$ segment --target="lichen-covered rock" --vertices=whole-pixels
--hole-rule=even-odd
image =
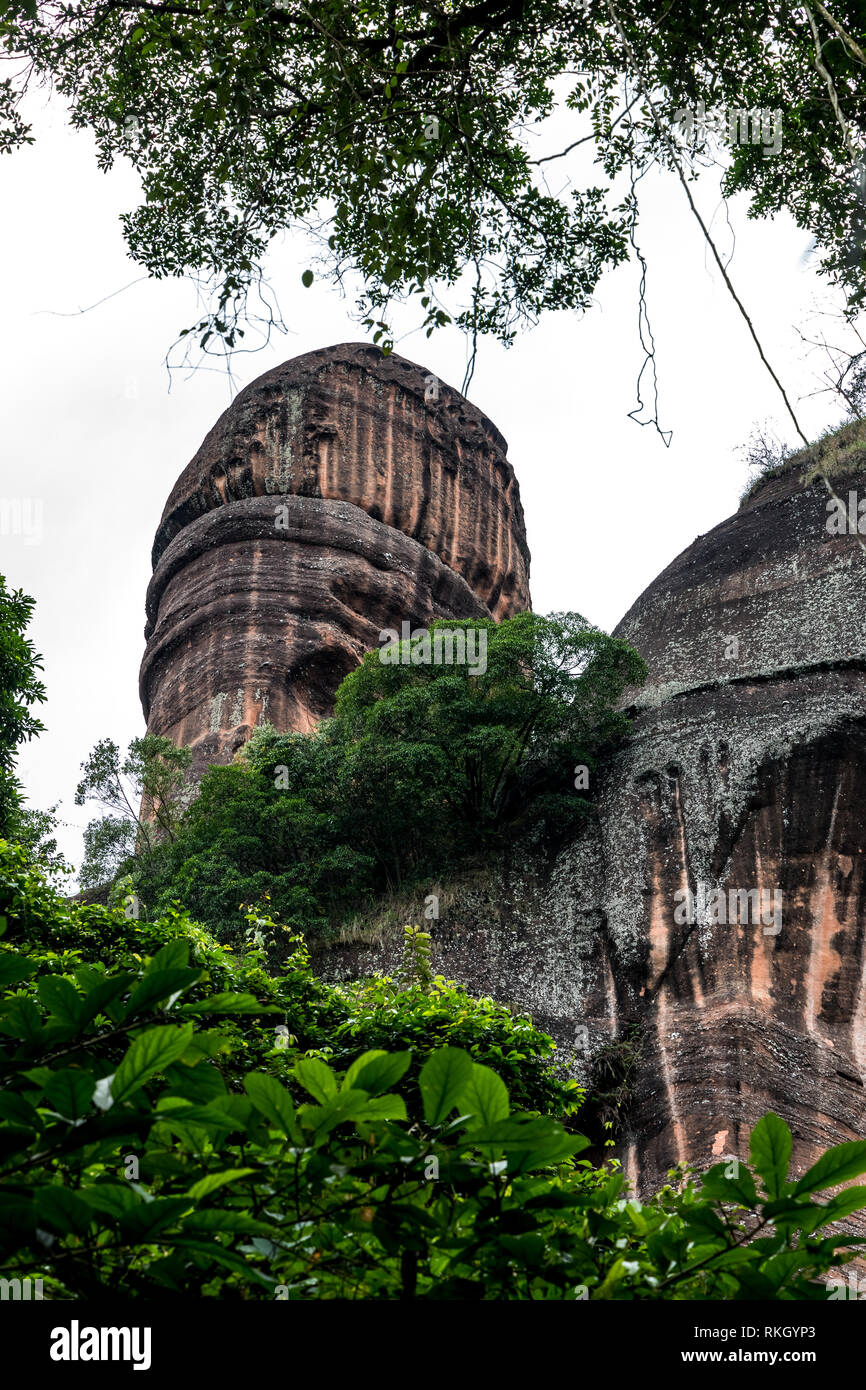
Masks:
[[[518,490],[502,436],[480,411],[420,367],[365,345],[348,345],[304,355],[268,372],[243,391],[219,420],[171,493],[154,545],[154,572],[147,596],[147,645],[139,683],[148,729],[194,750],[193,775],[198,778],[209,763],[228,760],[265,719],[281,730],[307,730],[331,711],[337,686],[384,629],[426,625],[435,618],[504,617],[529,607],[528,552]]]

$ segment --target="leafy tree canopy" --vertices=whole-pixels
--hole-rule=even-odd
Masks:
[[[111,739],[100,740],[82,765],[82,777],[76,789],[75,802],[80,806],[93,799],[111,813],[94,819],[86,827],[84,837],[85,857],[80,876],[82,888],[94,887],[108,880],[127,859],[138,853],[150,863],[159,840],[173,840],[183,807],[187,772],[191,763],[190,750],[177,748],[169,739],[151,734],[131,741],[126,756],[122,760],[119,748]]]
[[[0,836],[8,836],[21,814],[21,786],[14,773],[15,762],[21,744],[44,730],[44,724],[31,712],[30,705],[45,702],[46,694],[44,685],[37,674],[42,668],[42,659],[35,651],[31,640],[26,635],[36,602],[21,591],[9,590],[5,578],[0,574]]]
[[[0,20],[9,66],[0,95],[0,150],[30,139],[17,102],[29,82],[50,80],[69,105],[74,125],[93,131],[102,168],[125,156],[142,176],[142,203],[123,218],[130,254],[155,277],[192,274],[214,291],[210,310],[195,329],[202,344],[237,346],[265,253],[279,233],[304,228],[318,243],[316,271],[339,283],[350,270],[362,276],[361,316],[388,350],[392,300],[409,296],[428,332],[452,318],[468,332],[492,332],[506,343],[545,309],[586,308],[605,269],[626,260],[635,239],[638,182],[653,164],[675,170],[685,185],[719,153],[698,113],[779,113],[782,150],[768,159],[763,136],[735,142],[725,156],[724,193],[746,195],[752,217],[786,211],[817,240],[823,271],[844,289],[852,311],[862,304],[866,287],[863,12],[858,0],[731,4],[721,0],[584,0],[444,0],[426,5],[380,0],[154,0],[85,0],[75,5],[5,0]],[[594,153],[595,175],[582,181],[562,161],[581,142]],[[556,113],[556,144],[543,124]]]
[[[170,843],[162,843],[131,866],[142,897],[151,908],[165,908],[177,898],[215,929],[234,935],[242,924],[241,904],[259,901],[266,893],[284,923],[317,936],[331,931],[379,894],[446,875],[472,858],[501,851],[513,842],[551,846],[576,829],[591,805],[592,769],[629,726],[616,705],[626,687],[643,682],[645,665],[633,650],[572,614],[536,615],[526,612],[500,623],[433,623],[427,637],[474,628],[479,645],[486,639],[484,666],[413,663],[412,643],[391,652],[397,662],[383,662],[384,649],[370,653],[338,690],[335,716],[310,734],[283,735],[268,727],[258,730],[235,765],[210,769]]]

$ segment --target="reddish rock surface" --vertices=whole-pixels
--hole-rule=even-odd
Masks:
[[[647,686],[633,694],[634,731],[603,773],[596,824],[560,856],[550,874],[531,862],[511,870],[482,896],[460,893],[434,926],[434,966],[445,974],[529,1010],[560,1042],[585,1077],[599,1048],[630,1035],[641,1053],[624,1108],[620,1155],[641,1192],[655,1191],[679,1160],[707,1167],[724,1155],[747,1157],[750,1127],[770,1108],[786,1119],[795,1136],[794,1167],[801,1174],[828,1145],[866,1136],[866,559],[854,536],[827,534],[827,492],[789,475],[763,487],[737,514],[694,542],[641,596],[615,632],[639,649],[650,665]],[[334,975],[394,967],[400,942],[332,950],[326,966]],[[781,918],[762,920],[754,898],[730,900],[730,890],[781,892]],[[866,497],[866,471],[844,483]],[[712,907],[715,889],[725,893],[725,922]]]
[[[386,627],[426,625],[434,618],[504,617],[529,607],[528,552],[518,490],[502,436],[480,411],[421,367],[366,345],[346,345],[304,355],[272,370],[246,388],[215,425],[171,493],[156,537],[147,606],[147,646],[139,682],[148,729],[193,749],[196,777],[211,762],[227,761],[265,719],[281,730],[306,730],[331,710],[337,685]]]
[[[686,549],[639,598],[617,629],[649,662],[648,685],[632,695],[633,733],[599,776],[596,819],[550,868],[529,859],[477,888],[454,892],[433,928],[435,968],[473,988],[528,1009],[559,1040],[578,1075],[588,1076],[600,1049],[629,1036],[639,1053],[622,1115],[621,1156],[641,1192],[654,1191],[677,1161],[707,1166],[723,1155],[746,1156],[749,1129],[770,1108],[785,1118],[795,1135],[794,1166],[801,1173],[827,1145],[866,1135],[866,557],[854,536],[827,533],[827,491],[792,472],[761,487],[736,514]],[[528,606],[528,556],[516,483],[496,428],[447,386],[425,402],[425,369],[365,347],[347,346],[304,356],[259,378],[225,413],[175,487],[156,538],[141,689],[150,728],[194,748],[196,772],[231,755],[265,717],[282,729],[306,729],[330,709],[335,687],[384,628],[435,617],[503,616]],[[384,941],[329,950],[319,962],[333,976],[396,966],[401,941],[386,934]],[[781,917],[762,920],[752,893],[781,894]],[[866,496],[866,471],[843,485]]]

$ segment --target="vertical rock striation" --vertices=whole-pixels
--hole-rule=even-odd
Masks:
[[[730,519],[698,539],[661,574],[624,618],[616,633],[643,652],[651,673],[646,688],[636,695],[634,732],[610,772],[599,807],[607,949],[614,964],[618,1017],[640,1022],[646,1053],[631,1112],[630,1166],[647,1187],[658,1186],[668,1166],[681,1159],[706,1164],[721,1153],[744,1155],[749,1129],[770,1108],[790,1123],[795,1136],[794,1162],[802,1172],[826,1146],[866,1134],[866,929],[863,849],[866,845],[866,557],[856,535],[828,531],[828,496],[822,481],[805,486],[795,470],[759,488]],[[866,473],[844,483],[866,496]]]
[[[425,625],[435,618],[504,617],[529,607],[529,558],[518,488],[502,436],[485,416],[456,392],[413,363],[366,345],[345,345],[306,354],[266,373],[239,394],[208,435],[170,494],[155,540],[140,688],[148,729],[193,749],[195,776],[211,762],[227,761],[264,719],[283,730],[307,730],[331,710],[337,685],[386,627]]]
[[[559,856],[549,875],[541,864],[512,865],[481,907],[467,894],[434,926],[435,965],[443,973],[533,1012],[585,1077],[598,1050],[629,1037],[640,1051],[624,1113],[621,1156],[641,1192],[659,1189],[669,1168],[681,1160],[707,1167],[724,1155],[746,1157],[753,1123],[771,1108],[786,1120],[794,1135],[794,1166],[801,1174],[828,1145],[866,1136],[866,557],[856,535],[829,533],[826,489],[792,472],[761,487],[734,516],[694,542],[645,590],[615,631],[648,661],[646,687],[631,693],[633,732],[601,775],[595,822]],[[398,943],[333,951],[326,967],[336,975],[394,967]],[[845,480],[843,491],[866,499],[865,469]]]

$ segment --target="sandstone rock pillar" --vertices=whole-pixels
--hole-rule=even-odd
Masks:
[[[155,540],[140,688],[148,729],[194,750],[193,775],[200,776],[208,763],[229,761],[257,724],[267,720],[281,730],[307,730],[331,710],[336,687],[386,627],[425,625],[435,618],[504,617],[529,607],[529,557],[517,484],[499,431],[480,411],[421,367],[367,345],[353,344],[308,353],[264,374],[241,393],[208,435],[170,494]]]

